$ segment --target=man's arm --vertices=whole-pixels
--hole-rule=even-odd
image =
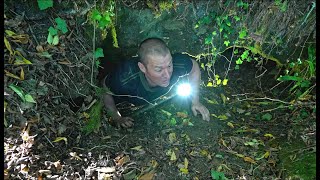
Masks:
[[[107,112],[109,112],[111,116],[111,123],[117,126],[118,127],[123,126],[121,127],[128,128],[132,126],[133,126],[133,122],[134,120],[130,117],[122,117],[115,104],[112,95],[108,94],[105,94],[103,97],[103,101],[106,108],[107,108]]]
[[[112,95],[106,93],[103,97],[103,101],[106,108],[107,108],[107,112],[109,112],[112,118],[114,119],[118,119],[122,116],[121,115],[117,108],[116,107],[115,102],[114,104],[114,100],[112,96]]]
[[[199,98],[199,91],[201,78],[201,74],[199,66],[197,62],[196,61],[192,59],[192,62],[193,64],[191,72],[189,74],[189,78],[191,86],[193,90],[192,99],[192,108],[191,106],[194,115],[196,116],[198,113],[196,112],[200,112],[201,116],[202,114],[202,119],[205,120],[209,121],[210,119],[210,115],[209,111],[205,106],[200,103]]]

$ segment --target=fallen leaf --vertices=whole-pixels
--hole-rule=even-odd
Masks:
[[[215,98],[207,99],[209,98],[203,98],[210,104],[220,104],[216,101],[218,100],[213,99]]]
[[[134,180],[136,178],[137,174],[136,170],[137,171],[138,170],[134,169],[128,172],[123,174],[123,179],[126,180]]]
[[[115,168],[116,167],[101,167],[103,168],[98,168],[97,170],[98,172],[107,173],[114,173],[116,171]]]
[[[170,133],[168,137],[169,138],[169,142],[172,144],[173,143],[177,140],[176,138],[176,134],[174,133]]]
[[[10,43],[6,38],[5,36],[4,38],[4,42],[7,49],[9,50],[11,56],[12,55],[14,54],[14,53],[11,47]]]
[[[77,154],[76,152],[70,152],[69,155],[73,158],[78,160],[82,160]]]
[[[14,39],[11,40],[14,42],[25,44],[27,44],[29,41],[29,35],[27,34],[23,34],[19,35],[14,35],[10,37]]]
[[[116,161],[116,166],[121,166],[126,163],[130,161],[130,156],[128,155],[126,155],[122,157],[118,157]]]
[[[244,113],[245,111],[245,110],[238,108],[235,110],[240,114]]]
[[[21,78],[17,76],[6,70],[4,70],[6,76],[8,76],[16,79],[21,80]]]
[[[176,155],[174,151],[172,151],[170,159],[170,161],[176,161],[177,159]]]
[[[67,65],[73,64],[67,59],[66,59],[62,61],[57,62],[60,64]]]
[[[153,168],[156,168],[158,166],[158,162],[155,160],[151,160],[150,163]]]
[[[242,154],[236,153],[235,155],[238,157],[242,158],[246,157]]]
[[[227,125],[232,128],[234,128],[234,125],[230,122],[228,122]]]
[[[5,30],[5,33],[10,37],[16,34],[16,33],[10,30]]]
[[[276,164],[276,161],[272,159],[269,159],[268,162],[270,165],[271,163],[274,168]]]
[[[33,64],[31,62],[24,57],[22,55],[19,51],[14,51],[14,55],[18,54],[17,55],[19,56],[16,56],[16,61],[15,59],[14,65],[18,65]]]
[[[186,113],[182,112],[177,112],[177,116],[181,118],[187,118],[188,116]]]
[[[229,118],[225,115],[220,115],[216,118],[219,118],[221,120],[227,120]]]
[[[267,113],[262,116],[262,120],[267,120],[268,121],[272,119],[272,115],[269,113]]]
[[[25,76],[24,71],[22,67],[20,67],[21,69],[20,76],[20,80],[24,80],[25,78]]]
[[[38,52],[43,52],[44,50],[43,46],[41,45],[40,45],[36,46],[37,53]]]
[[[153,172],[149,172],[145,174],[140,177],[139,180],[152,180],[154,176],[154,173]]]
[[[188,169],[186,168],[181,168],[179,169],[181,173],[182,172],[184,174],[188,174]]]
[[[222,93],[220,95],[222,99],[224,105],[226,103],[226,99],[227,99],[225,95]]]
[[[223,139],[222,138],[219,140],[220,144],[221,144],[226,147],[227,147],[227,145]]]
[[[276,138],[271,134],[266,134],[263,136],[271,138]]]
[[[244,157],[243,160],[247,162],[249,162],[253,164],[256,164],[255,160],[254,160],[250,157]]]
[[[211,114],[211,116],[218,118],[218,116],[214,114]]]
[[[143,150],[141,145],[131,148],[130,149],[138,151],[142,151]]]
[[[161,110],[163,113],[170,117],[172,114],[170,112],[163,110]]]
[[[187,158],[184,158],[184,168],[188,169],[188,166],[189,162]]]
[[[58,142],[62,140],[66,143],[64,144],[67,144],[67,138],[65,137],[58,137],[52,142]]]

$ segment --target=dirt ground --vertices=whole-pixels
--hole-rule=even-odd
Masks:
[[[5,106],[4,151],[4,179],[142,179],[248,179],[278,179],[293,178],[315,179],[315,111],[311,111],[314,104],[302,103],[289,107],[287,100],[288,94],[286,88],[288,84],[279,84],[275,77],[279,72],[274,62],[263,59],[259,62],[243,63],[239,70],[234,70],[234,62],[230,68],[228,85],[216,87],[206,87],[206,73],[202,71],[201,93],[200,91],[201,102],[210,110],[211,118],[209,122],[203,121],[200,116],[193,116],[187,100],[175,97],[141,113],[135,111],[130,114],[135,120],[134,128],[127,129],[118,129],[110,125],[105,110],[101,115],[101,127],[95,132],[86,135],[80,130],[85,126],[87,109],[100,100],[90,82],[92,49],[90,42],[85,39],[85,29],[79,25],[80,17],[69,18],[73,33],[60,37],[59,47],[46,44],[47,30],[53,20],[54,13],[45,21],[37,21],[36,17],[24,16],[11,9],[6,12],[5,30],[14,30],[16,34],[25,35],[27,42],[21,43],[8,38],[13,50],[21,52],[22,56],[30,60],[33,65],[14,66],[8,62],[10,55],[9,49],[5,49],[5,69],[21,77],[21,69],[24,68],[24,81],[8,75],[4,76]],[[11,84],[17,85],[34,97],[38,104],[21,102],[20,97],[11,89],[7,87]],[[217,73],[223,76],[224,70],[228,67],[228,63],[222,61],[217,63]],[[73,94],[78,94],[80,101]]]

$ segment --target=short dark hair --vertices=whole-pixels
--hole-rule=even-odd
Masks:
[[[162,39],[154,37],[150,38],[148,38],[141,42],[139,46],[138,53],[139,61],[146,65],[147,63],[147,59],[145,58],[149,55],[157,55],[166,56],[170,51],[166,44]]]

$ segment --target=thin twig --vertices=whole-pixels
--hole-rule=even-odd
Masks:
[[[44,136],[47,140],[52,146],[53,147],[55,147],[52,143],[46,136],[45,134]]]

